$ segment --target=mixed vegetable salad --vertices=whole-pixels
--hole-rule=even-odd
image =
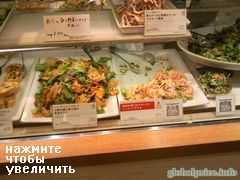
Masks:
[[[214,33],[210,33],[205,36],[202,36],[197,34],[193,34],[193,36],[192,36],[194,40],[189,42],[188,49],[192,52],[199,55],[212,59],[225,62],[240,63],[240,18],[238,18],[235,23],[232,26],[226,27],[219,31],[217,30],[216,29]]]
[[[121,91],[122,95],[123,95],[125,100],[131,100],[150,99],[159,98],[168,99],[181,98],[184,100],[191,100],[193,97],[193,89],[191,85],[190,80],[189,82],[184,74],[185,73],[175,71],[175,70],[169,70],[164,71],[161,71],[155,74],[155,75],[149,83],[145,85],[141,83],[137,83],[132,86],[129,88],[122,88]]]
[[[35,70],[41,72],[39,79],[39,85],[37,93],[35,95],[35,109],[31,112],[37,117],[47,117],[51,115],[51,105],[56,104],[81,103],[96,102],[97,110],[98,113],[104,113],[104,108],[107,104],[106,100],[109,96],[113,96],[119,93],[116,87],[118,83],[115,79],[115,74],[112,70],[111,72],[108,62],[112,59],[108,57],[100,57],[97,61],[85,60],[82,59],[78,60],[70,58],[63,60],[59,60],[55,58],[47,58],[46,62],[37,64],[36,63]]]
[[[231,75],[223,72],[211,70],[207,70],[199,76],[198,80],[200,84],[201,89],[202,88],[204,92],[207,96],[223,94],[229,93],[231,90],[230,76]]]

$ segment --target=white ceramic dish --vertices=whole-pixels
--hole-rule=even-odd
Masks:
[[[34,105],[34,97],[36,92],[39,85],[38,79],[40,74],[39,72],[36,72],[35,75],[27,100],[26,106],[25,106],[21,121],[21,122],[26,123],[51,123],[53,118],[49,117],[34,118],[31,111],[35,108]],[[107,101],[107,107],[105,107],[105,113],[101,114],[97,114],[97,118],[99,119],[112,117],[120,115],[119,114],[117,98],[116,96],[111,96]],[[77,59],[76,55],[80,55],[77,57],[85,58],[83,59],[88,59],[81,51],[80,53],[75,50],[66,52],[65,51],[59,52],[57,53],[63,55],[63,54],[67,57],[76,57]],[[102,51],[97,53],[92,53],[93,57],[96,58],[102,56],[108,56],[107,52],[106,51]],[[44,55],[45,57],[49,55],[50,56],[55,54],[53,54],[45,53]],[[42,58],[40,62],[44,62],[45,58]],[[63,59],[67,59],[65,58],[60,58]]]
[[[24,62],[26,69],[26,74],[25,78],[21,81],[20,86],[21,86],[20,90],[16,95],[16,103],[12,108],[12,113],[13,111],[12,117],[12,121],[16,121],[21,119],[21,117],[27,98],[34,76],[34,71],[32,71],[32,69],[37,59],[29,59],[25,58]],[[21,60],[17,57],[13,57],[6,65],[0,78],[1,82],[5,81],[4,80],[5,72],[5,68],[9,65],[15,63],[21,63]]]
[[[208,66],[213,67],[224,69],[233,70],[240,70],[240,63],[236,63],[226,62],[219,61],[212,59],[207,58],[193,53],[188,50],[188,40],[181,40],[177,42],[177,43],[180,49],[186,54],[188,58],[197,63]],[[202,28],[199,28],[192,31],[197,32],[201,34],[206,34],[214,32],[214,27],[206,27]]]
[[[149,71],[147,76],[144,75],[144,73],[139,74],[135,74],[129,70],[127,74],[123,75],[120,73],[119,68],[120,64],[124,63],[119,59],[115,57],[113,59],[113,65],[116,73],[117,73],[119,81],[120,87],[120,88],[124,87],[127,88],[134,84],[135,83],[148,83],[151,78],[159,71],[168,67],[168,66],[172,66],[174,70],[176,70],[184,73],[189,81],[190,81],[193,88],[193,100],[189,100],[183,103],[183,108],[198,106],[204,105],[208,103],[208,100],[198,85],[196,81],[184,63],[182,59],[178,53],[175,49],[170,49],[166,50],[162,50],[150,51],[151,52],[156,56],[160,54],[168,56],[168,60],[157,60],[156,64],[152,67],[152,71]],[[119,54],[130,62],[134,62],[138,63],[141,67],[144,67],[146,63],[141,60],[142,59],[137,59],[133,56],[127,54],[119,53]],[[124,97],[120,94],[118,96],[119,101],[124,101]]]

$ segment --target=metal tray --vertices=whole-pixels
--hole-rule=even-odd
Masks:
[[[125,34],[139,34],[144,32],[144,25],[135,26],[127,27],[122,26],[120,22],[120,18],[118,13],[117,12],[117,8],[122,4],[113,3],[113,1],[110,1],[110,6],[112,10],[113,15],[117,25],[121,32]],[[176,9],[176,8],[169,0],[165,0],[166,5],[167,9]]]
[[[124,63],[119,59],[117,57],[113,56],[113,67],[119,81],[119,89],[124,88],[128,88],[132,86],[132,85],[136,83],[140,83],[147,84],[155,74],[161,70],[163,70],[167,68],[165,67],[172,66],[174,70],[184,73],[186,77],[191,83],[191,85],[193,89],[193,99],[191,100],[187,100],[187,101],[183,103],[183,107],[186,108],[194,107],[203,105],[208,104],[208,100],[207,98],[197,83],[195,79],[185,64],[183,60],[175,49],[169,49],[159,50],[155,48],[152,48],[147,51],[152,53],[156,57],[161,54],[162,54],[168,58],[167,60],[163,60],[157,59],[156,63],[152,66],[151,65],[152,70],[148,72],[148,75],[143,74],[145,73],[137,74],[134,73],[129,70],[125,75],[122,75],[120,71],[120,65]],[[147,63],[142,61],[134,56],[122,53],[118,53],[130,62],[138,63],[143,69],[145,65],[150,65]],[[125,100],[121,93],[119,93],[118,96],[118,101],[120,102],[125,101]]]

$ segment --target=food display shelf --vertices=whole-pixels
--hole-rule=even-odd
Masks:
[[[186,34],[180,35],[152,36],[145,36],[142,34],[125,35],[121,33],[117,26],[111,11],[107,10],[105,11],[96,12],[94,11],[89,11],[91,24],[91,33],[87,40],[81,41],[75,41],[53,42],[47,42],[44,40],[43,21],[43,16],[48,15],[52,15],[47,13],[43,14],[33,14],[13,13],[9,20],[9,21],[5,28],[0,35],[0,47],[1,51],[5,51],[7,49],[17,49],[43,47],[67,47],[78,46],[84,44],[94,44],[92,45],[100,44],[125,43],[142,42],[147,43],[162,42],[169,42],[174,41],[185,38],[190,36],[190,33],[188,31]],[[71,14],[75,14],[80,12],[60,12],[54,14],[56,15],[65,14],[63,15]],[[80,13],[86,13],[85,11]]]
[[[25,109],[22,118],[20,122],[13,122],[15,127],[13,133],[0,138],[5,138],[24,137],[31,136],[50,135],[68,133],[73,132],[102,131],[120,129],[141,127],[162,126],[170,125],[191,124],[197,122],[220,121],[230,121],[234,119],[240,118],[240,106],[238,102],[236,104],[237,112],[233,115],[220,117],[216,116],[215,109],[215,100],[209,100],[210,104],[207,104],[203,106],[200,106],[184,108],[184,115],[182,120],[167,121],[151,122],[146,119],[144,122],[126,123],[122,123],[119,116],[111,117],[100,119],[98,119],[98,126],[93,128],[68,129],[66,130],[53,130],[50,117],[47,125],[46,122],[31,117],[31,111],[33,107],[33,101],[29,101],[25,104],[30,104],[25,106],[26,112],[30,111],[26,117]],[[38,57],[38,60],[41,56],[43,60],[47,57],[86,57],[83,52],[80,48],[66,48],[59,50],[54,50],[30,51],[25,53],[25,57],[27,61]],[[177,61],[175,66],[181,70],[181,62],[185,67],[184,62],[188,66],[189,72],[195,68],[195,64],[188,60],[186,56],[183,52],[179,52],[179,53],[175,50],[161,50],[161,47],[158,45],[145,45],[144,48],[147,52],[151,52],[154,54],[161,52],[165,54],[173,62]],[[101,55],[109,55],[109,53],[104,45],[101,51],[93,53],[92,54],[95,58]],[[134,77],[132,73],[129,72],[126,76],[130,77]],[[36,91],[37,86],[36,88],[33,84],[33,95]],[[199,96],[199,90],[194,92]],[[29,94],[27,98],[35,96]],[[26,120],[30,124],[23,124]],[[234,81],[238,88],[239,84]],[[32,68],[32,72],[35,72],[34,68]],[[153,74],[145,78],[150,78]],[[121,63],[121,61],[117,59],[112,60],[117,60]],[[128,59],[132,59],[129,56]],[[158,68],[161,68],[160,64]],[[187,69],[183,71],[187,72]]]
[[[234,115],[220,116],[216,116],[215,105],[215,100],[209,100],[211,104],[188,108],[184,108],[184,113],[181,119],[166,121],[151,122],[146,119],[132,123],[122,123],[119,115],[102,119],[98,119],[98,123],[97,127],[67,129],[55,130],[51,122],[43,123],[34,123],[30,122],[25,124],[20,121],[13,122],[14,129],[12,133],[0,136],[0,152],[4,152],[0,158],[0,163],[6,163],[5,154],[6,146],[27,146],[61,146],[63,150],[60,156],[46,154],[45,159],[68,157],[85,156],[111,153],[132,152],[142,150],[164,149],[171,148],[221,143],[240,142],[240,105],[238,101]],[[162,50],[160,43],[172,42],[183,39],[191,36],[190,31],[183,35],[165,36],[145,36],[142,34],[122,34],[118,28],[111,11],[106,9],[106,11],[72,12],[50,12],[56,15],[82,13],[89,13],[91,20],[91,35],[86,39],[82,41],[48,42],[44,41],[43,22],[43,16],[48,15],[53,15],[48,12],[34,13],[26,13],[13,12],[0,36],[0,52],[9,51],[18,51],[27,50],[30,55],[35,58],[40,59],[44,57],[44,50],[51,49],[57,49],[61,51],[68,46],[75,50],[83,44],[110,46],[108,45],[123,43],[158,43],[158,50]],[[193,76],[191,63],[187,63],[187,57],[183,52],[179,52],[180,56],[188,69]],[[177,64],[180,62],[176,57]]]

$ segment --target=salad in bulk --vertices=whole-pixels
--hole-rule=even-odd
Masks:
[[[35,69],[41,73],[38,80],[40,84],[37,92],[35,95],[35,103],[34,101],[35,109],[31,111],[35,117],[49,117],[51,114],[51,105],[56,104],[81,103],[96,102],[97,110],[98,113],[104,113],[104,109],[107,105],[107,100],[109,96],[113,96],[118,94],[119,92],[117,88],[118,83],[115,79],[115,72],[111,71],[108,62],[112,59],[108,57],[101,57],[96,61],[86,60],[80,59],[80,60],[69,58],[65,60],[61,60],[54,58],[47,58],[45,62],[36,64]]]
[[[193,40],[189,42],[188,49],[190,51],[196,54],[212,59],[225,62],[238,63],[240,63],[240,19],[239,17],[236,21],[232,26],[226,27],[219,31],[217,30],[216,29],[214,33],[210,33],[205,36],[196,34],[193,33]]]
[[[221,72],[212,70],[208,70],[199,76],[198,80],[200,84],[200,86],[203,90],[204,92],[207,96],[221,94],[225,94],[230,92],[231,90],[231,85],[229,77],[230,77],[230,74],[228,74]]]
[[[0,26],[3,24],[8,15],[11,10],[11,6],[7,7],[1,7],[1,4],[0,7]]]
[[[84,10],[92,9],[92,10],[96,9],[101,6],[101,1],[93,0],[66,0],[60,7],[60,9],[64,9],[65,10],[69,9]]]
[[[181,98],[186,101],[187,100],[191,100],[193,97],[193,89],[190,83],[187,79],[184,73],[175,71],[176,70],[169,69],[169,70],[157,72],[154,77],[145,85],[141,83],[137,83],[132,86],[129,88],[122,88],[121,91],[122,95],[123,95],[125,100],[133,100],[148,99],[159,98],[168,99]]]
[[[144,25],[144,11],[146,10],[165,9],[166,9],[166,4],[164,0],[125,0],[117,9],[117,13],[119,14],[120,18],[121,25],[124,26],[128,27],[131,26],[139,26]]]

